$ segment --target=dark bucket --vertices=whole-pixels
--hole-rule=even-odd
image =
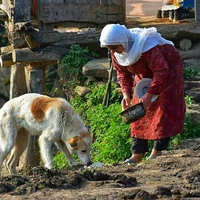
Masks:
[[[139,104],[135,104],[135,105],[128,108],[120,113],[120,115],[121,115],[123,119],[126,124],[129,124],[135,121],[136,121],[141,118],[145,115],[146,111],[144,110],[143,103],[137,103]]]

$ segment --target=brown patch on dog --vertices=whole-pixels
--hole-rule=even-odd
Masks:
[[[50,108],[54,107],[58,107],[62,106],[62,104],[59,99],[55,98],[45,97],[39,97],[35,99],[34,100],[31,105],[31,108],[30,108],[33,115],[36,121],[40,122],[44,119],[46,111]]]
[[[74,137],[67,140],[69,141],[67,141],[69,145],[70,145],[72,149],[75,149],[78,145],[80,143],[81,137],[77,136]]]

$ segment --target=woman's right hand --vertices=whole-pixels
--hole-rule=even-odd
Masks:
[[[130,101],[131,103],[130,94],[126,93],[123,93],[123,98],[121,103],[122,107],[122,111],[130,107]]]

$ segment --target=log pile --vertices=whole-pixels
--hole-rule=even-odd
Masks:
[[[15,32],[13,36],[14,36],[13,45],[11,46],[1,48],[1,54],[0,61],[1,67],[8,67],[17,62],[24,63],[24,64],[36,62],[45,62],[49,63],[52,62],[56,62],[62,58],[67,53],[68,49],[71,44],[82,44],[80,45],[94,44],[96,51],[100,50],[99,39],[101,30],[94,30],[89,32],[67,32],[49,31],[33,31],[31,36],[37,41],[39,42],[41,47],[38,51],[32,51],[28,45],[24,37],[19,34],[19,32]],[[200,42],[198,42],[200,38],[200,24],[191,23],[193,24],[185,24],[167,25],[157,26],[158,31],[160,32],[162,36],[174,42],[177,47],[180,51],[181,55],[184,60],[195,58],[200,59]]]

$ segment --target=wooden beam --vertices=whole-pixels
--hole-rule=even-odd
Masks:
[[[12,52],[13,48],[13,46],[12,45],[8,45],[8,46],[1,47],[0,50],[0,54],[9,53],[7,52]]]
[[[28,48],[18,49],[14,49],[12,53],[13,62],[17,62],[26,64],[37,63],[41,63],[48,62],[46,63],[52,62],[50,63],[55,62],[55,63],[59,60],[67,53],[67,49],[66,48],[54,47],[49,46],[45,48],[40,52],[34,52],[32,51]]]
[[[89,31],[84,31],[79,33],[75,32],[70,32],[64,31],[66,32],[48,31],[35,31],[31,33],[33,37],[41,43],[41,47],[50,46],[69,47],[69,45],[74,44],[85,44],[90,43],[99,42],[99,39],[101,31],[99,30],[93,31],[87,30]],[[14,33],[13,39],[14,37],[13,44],[14,48],[21,48],[25,46],[27,46],[26,43],[25,39],[22,37],[20,37],[19,33]]]
[[[12,67],[10,66],[14,64],[14,63],[12,59],[12,52],[10,52],[8,53],[2,54],[0,57],[0,66],[3,67]]]
[[[14,64],[14,63],[12,59],[12,56],[13,46],[11,45],[3,47],[0,48],[0,55],[1,53],[0,58],[0,67],[12,67],[10,66]]]

